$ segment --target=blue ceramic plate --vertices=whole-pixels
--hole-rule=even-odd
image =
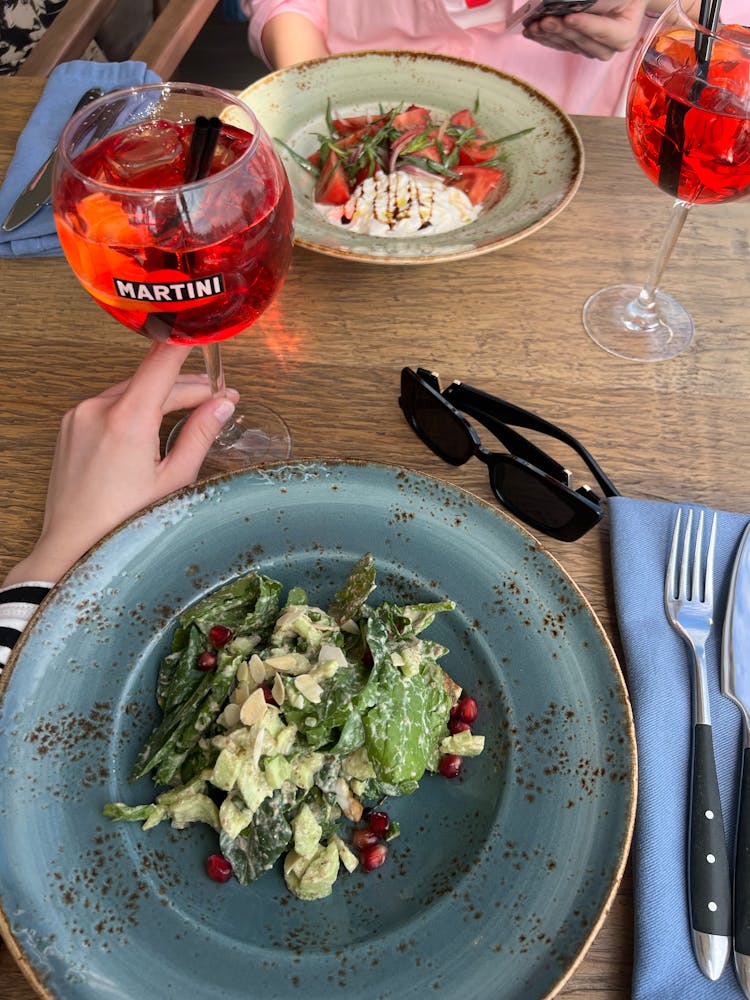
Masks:
[[[0,924],[7,942],[41,995],[65,1000],[266,998],[324,1000],[334,995],[419,1000],[436,994],[484,1000],[532,999],[553,994],[576,966],[604,918],[622,874],[630,841],[635,801],[635,750],[631,715],[622,676],[601,627],[577,587],[532,537],[497,510],[440,481],[388,466],[344,462],[290,464],[248,471],[186,490],[138,516],[100,543],[49,596],[3,677],[0,707]],[[415,794],[388,804],[402,831],[385,866],[372,874],[341,875],[330,899],[307,904],[291,898],[276,869],[251,887],[211,882],[202,868],[216,841],[207,827],[177,832],[163,825],[145,834],[137,824],[112,824],[100,815],[107,800],[144,801],[152,792],[147,778],[132,787],[126,780],[138,748],[155,720],[154,682],[175,614],[208,591],[251,568],[307,588],[316,602],[328,602],[357,558],[369,549],[377,560],[380,599],[417,600],[456,599],[456,612],[438,617],[429,634],[452,649],[444,666],[481,704],[476,730],[487,735],[487,748],[455,782],[429,775]]]

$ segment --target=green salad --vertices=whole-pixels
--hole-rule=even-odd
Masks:
[[[381,807],[385,798],[414,793],[426,770],[454,777],[464,757],[480,754],[485,742],[462,717],[473,721],[477,707],[437,663],[447,649],[422,635],[438,613],[452,611],[453,601],[399,606],[389,602],[367,603],[375,584],[374,560],[368,553],[359,561],[327,611],[309,604],[305,591],[293,586],[282,603],[282,584],[253,572],[217,590],[182,613],[157,677],[156,699],[163,716],[139,753],[130,779],[150,774],[163,791],[147,804],[108,803],[103,813],[113,820],[139,821],[146,830],[167,819],[178,830],[197,822],[208,824],[218,833],[218,852],[207,860],[208,875],[221,882],[235,876],[242,885],[256,880],[284,854],[284,876],[289,890],[303,900],[329,896],[340,869],[375,868],[386,858],[384,843],[399,831]]]

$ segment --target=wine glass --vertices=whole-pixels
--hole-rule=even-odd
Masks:
[[[239,334],[258,318],[275,297],[287,273],[292,253],[293,200],[285,172],[271,142],[249,107],[236,98],[212,87],[178,83],[140,86],[107,94],[71,118],[61,134],[53,183],[53,210],[64,254],[82,285],[104,309],[126,326],[158,342],[201,345],[213,395],[223,394],[225,387],[219,342]],[[292,438],[285,422],[273,411],[258,403],[226,423],[212,446],[202,472],[217,472],[263,460],[289,457]]]
[[[693,321],[683,305],[659,289],[662,274],[692,206],[740,199],[750,193],[750,29],[718,23],[719,0],[703,0],[699,22],[688,16],[681,0],[677,0],[662,14],[640,52],[629,88],[626,122],[634,156],[650,180],[676,199],[666,232],[645,285],[613,285],[594,293],[583,306],[583,322],[588,335],[609,353],[632,360],[653,361],[674,357],[685,350],[693,337]],[[701,25],[701,21],[715,21],[714,28]]]

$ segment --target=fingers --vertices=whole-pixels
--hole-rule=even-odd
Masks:
[[[123,394],[127,395],[129,403],[136,409],[153,406],[162,407],[176,382],[182,366],[191,351],[190,346],[157,343],[153,344],[131,379]]]
[[[622,12],[607,14],[577,13],[560,17],[546,17],[532,25],[524,32],[526,36],[550,47],[605,61],[610,59],[616,53],[631,48],[639,36],[644,4],[637,1],[623,5]]]
[[[180,431],[177,439],[161,464],[161,474],[165,492],[177,489],[195,480],[207,452],[221,429],[234,412],[237,394],[231,391],[225,396],[221,396],[205,402],[189,415]]]
[[[207,381],[184,381],[178,380],[162,405],[162,413],[165,414],[184,409],[193,409],[211,398],[210,386]],[[225,389],[226,394],[236,403],[239,395],[235,389]]]

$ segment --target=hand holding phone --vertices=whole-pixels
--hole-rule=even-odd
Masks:
[[[522,29],[534,22],[549,16],[562,17],[572,13],[585,12],[605,15],[611,13],[622,5],[622,0],[529,0],[512,15],[506,25],[506,30]]]

